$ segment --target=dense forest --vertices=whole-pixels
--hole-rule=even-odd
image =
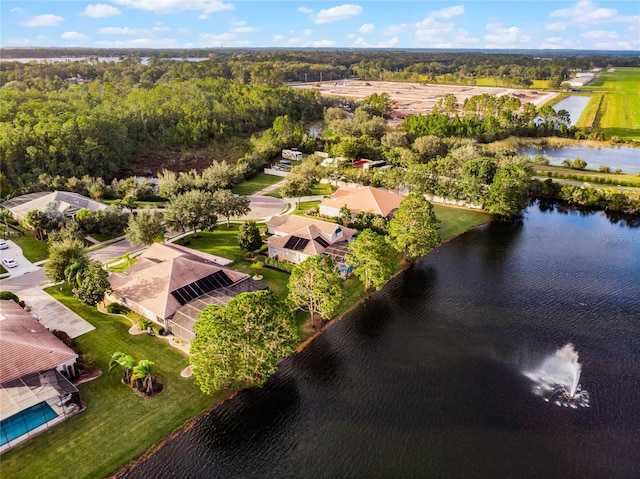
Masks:
[[[117,61],[102,61],[96,57],[65,62],[0,61],[0,197],[5,198],[76,178],[75,183],[92,183],[84,177],[99,178],[106,183],[134,172],[153,175],[166,168],[178,171],[188,170],[191,166],[172,161],[172,157],[204,156],[197,168],[204,169],[214,161],[228,160],[245,162],[244,172],[256,171],[278,153],[278,147],[297,146],[310,153],[318,145],[305,137],[296,144],[284,141],[286,131],[270,135],[271,141],[258,144],[251,138],[265,130],[273,132],[274,121],[285,114],[292,125],[321,121],[326,110],[336,105],[336,100],[324,99],[316,91],[286,88],[285,82],[355,77],[386,80],[473,81],[474,76],[490,76],[512,84],[525,84],[536,79],[564,79],[570,69],[639,64],[638,57],[610,55],[573,55],[541,57],[523,53],[447,52],[349,50],[252,50],[118,52],[109,50],[110,55],[122,55]],[[339,111],[333,110],[334,121],[326,123],[333,135],[325,139],[325,149],[340,157],[381,159],[393,164],[411,163],[415,139],[426,136],[472,138],[483,143],[509,134],[526,135],[570,134],[565,117],[549,108],[540,110],[511,99],[483,95],[459,105],[448,96],[431,115],[405,119],[403,139],[389,130],[383,119],[385,102],[375,108],[365,101],[359,114],[356,105],[342,104],[357,121],[344,121]],[[173,54],[183,57],[193,54],[207,57],[198,62],[172,58]],[[142,157],[154,166],[146,171],[139,168]],[[99,54],[105,52],[78,50],[75,54]],[[46,50],[50,54],[71,53]],[[151,57],[131,56],[155,53]],[[544,121],[534,123],[536,116]]]

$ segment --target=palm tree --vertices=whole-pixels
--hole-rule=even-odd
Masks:
[[[88,267],[89,261],[85,258],[74,258],[70,264],[65,268],[64,273],[66,279],[68,284],[73,287],[76,288],[81,285],[82,281],[82,276]]]
[[[154,364],[153,362],[145,359],[139,361],[137,365],[133,367],[132,371],[133,373],[130,378],[130,384],[133,388],[136,381],[140,381],[142,387],[137,387],[138,390],[148,395],[153,394],[155,377],[151,373],[151,368]]]
[[[132,357],[121,352],[115,352],[112,356],[111,361],[109,367],[109,372],[113,369],[118,366],[125,368],[123,372],[122,382],[126,384],[132,384],[131,374],[135,366],[135,362]]]

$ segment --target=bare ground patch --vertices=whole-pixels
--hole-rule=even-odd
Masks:
[[[413,115],[430,113],[437,101],[450,93],[454,94],[460,104],[472,96],[486,94],[499,96],[506,95],[519,98],[523,103],[531,102],[540,107],[558,94],[554,92],[543,92],[527,89],[515,89],[503,87],[489,87],[391,82],[363,81],[359,80],[341,80],[341,81],[293,85],[292,88],[317,89],[322,96],[341,97],[356,100],[361,100],[375,93],[388,93],[393,103],[392,118],[399,119]]]

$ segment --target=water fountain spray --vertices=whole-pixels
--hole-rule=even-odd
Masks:
[[[523,373],[534,382],[533,392],[541,397],[546,401],[560,406],[573,408],[582,407],[589,407],[589,393],[581,387],[580,381],[581,365],[578,361],[578,354],[574,349],[573,344],[568,343],[546,358],[536,370]]]

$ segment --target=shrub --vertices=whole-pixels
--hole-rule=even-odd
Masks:
[[[0,300],[13,300],[23,308],[25,307],[25,302],[19,299],[19,298],[15,293],[8,291],[0,291]]]
[[[78,351],[73,340],[66,332],[58,330],[57,330],[50,331],[67,346],[72,349],[77,353],[78,353]]]
[[[604,166],[600,166],[599,171],[602,173],[610,173],[611,171],[610,167],[606,166],[602,165]]]
[[[574,169],[583,170],[586,168],[587,164],[585,161],[580,158],[576,158],[571,164],[571,168]]]
[[[127,314],[132,311],[131,310],[125,306],[118,303],[112,303],[107,306],[107,310],[109,313],[116,314]]]
[[[83,353],[78,356],[77,364],[78,368],[81,374],[87,374],[92,372],[96,367],[96,357],[91,354]]]
[[[291,263],[280,261],[274,258],[267,257],[265,260],[265,266],[275,269],[283,271],[289,273],[291,273],[295,265]]]
[[[146,330],[148,327],[152,325],[152,321],[148,319],[141,316],[137,318],[137,325],[138,329],[142,330]]]

